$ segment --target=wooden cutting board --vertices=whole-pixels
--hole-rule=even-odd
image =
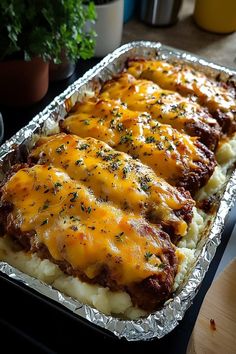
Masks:
[[[236,259],[231,262],[213,283],[208,291],[204,300],[189,342],[187,350],[187,354],[236,354]]]

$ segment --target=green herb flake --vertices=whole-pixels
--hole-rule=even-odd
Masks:
[[[112,154],[108,155],[102,155],[102,160],[105,161],[110,161],[114,159],[114,155]]]
[[[78,197],[78,193],[76,192],[71,192],[73,193],[69,193],[74,196],[70,199],[70,202],[75,202]]]
[[[161,142],[157,142],[156,144],[156,148],[159,150],[163,150],[163,144]]]
[[[120,140],[120,144],[124,144],[130,142],[132,142],[133,141],[132,134],[127,134],[123,136],[122,136]]]
[[[56,182],[54,185],[55,189],[56,188],[62,187],[62,184],[60,182]]]
[[[81,150],[86,150],[89,146],[89,144],[83,143],[85,144],[81,144],[78,149]]]
[[[114,172],[114,171],[118,170],[119,166],[119,163],[115,161],[113,162],[111,162],[108,169],[109,169],[110,172]]]
[[[42,226],[48,224],[48,219],[45,219],[41,224],[40,226]]]
[[[139,180],[140,186],[143,191],[147,192],[150,188],[151,187],[147,184],[151,181],[149,177],[147,176],[143,176],[145,177],[140,177]]]
[[[149,187],[146,183],[141,183],[141,185],[140,185],[142,190],[146,192],[150,189],[150,185]]]
[[[74,222],[78,222],[81,220],[77,217],[72,215],[71,217],[70,215],[70,219]]]
[[[46,210],[49,206],[50,203],[49,200],[46,200],[43,205],[42,208],[42,210]]]
[[[124,127],[122,123],[118,123],[116,127],[116,128],[118,131],[119,132],[123,131],[124,129]]]
[[[80,159],[76,161],[75,164],[75,165],[80,166],[83,164],[83,161],[84,160]]]
[[[115,235],[115,237],[116,241],[121,242],[123,242],[122,236],[124,235],[124,232],[122,232],[117,235]]]
[[[169,146],[167,148],[168,151],[173,151],[174,149],[174,148],[170,143]]]
[[[110,128],[113,129],[114,129],[114,124],[115,120],[113,118],[110,122]]]
[[[15,53],[23,53],[22,59],[28,61],[35,57],[40,56],[45,62],[51,60],[56,64],[61,63],[63,50],[65,50],[66,57],[75,63],[78,58],[87,59],[93,57],[94,53],[95,40],[96,34],[94,30],[84,31],[86,24],[95,22],[96,16],[94,1],[75,0],[43,1],[30,1],[30,2],[10,0],[0,0],[1,22],[1,46],[0,61]]]
[[[123,173],[123,178],[126,178],[128,173],[129,173],[130,169],[129,171],[129,167],[125,166],[122,171]]]
[[[85,210],[85,207],[83,203],[81,203],[81,209],[84,213]]]
[[[145,260],[148,262],[150,258],[151,258],[153,254],[151,252],[147,251],[144,255]]]
[[[63,143],[61,146],[60,144],[60,146],[56,148],[56,152],[59,154],[60,154],[65,151],[65,147]]]
[[[115,107],[111,112],[115,117],[120,118],[122,115],[121,111],[120,113]]]
[[[160,263],[158,266],[158,268],[163,269],[165,268],[165,264],[164,263]]]
[[[147,142],[145,143],[155,143],[156,141],[156,140],[154,136],[150,136],[148,137],[147,137],[145,141]]]

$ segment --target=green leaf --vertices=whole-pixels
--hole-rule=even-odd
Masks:
[[[89,22],[94,21],[96,17],[94,3],[81,0],[33,0],[0,0],[0,58],[1,60],[15,52],[21,51],[28,60],[34,56],[39,56],[46,60],[52,60],[58,64],[61,59],[61,54],[64,50],[69,59],[76,61],[80,58],[87,59],[93,55],[95,43],[95,31],[85,30],[85,25]]]

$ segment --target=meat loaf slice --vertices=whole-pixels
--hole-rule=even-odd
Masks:
[[[199,103],[207,107],[209,111],[218,122],[222,128],[223,133],[230,134],[236,131],[236,92],[234,86],[226,83],[221,82],[218,78],[214,79],[208,77],[203,73],[193,67],[179,62],[173,63],[168,63],[163,61],[136,59],[127,61],[128,72],[136,77],[150,80],[154,82],[164,89],[176,91],[184,95],[193,95],[197,97]]]
[[[179,190],[167,183],[164,179],[157,177],[153,171],[149,168],[125,153],[115,150],[105,143],[99,140],[92,138],[81,138],[75,135],[61,133],[50,137],[44,137],[37,143],[37,147],[30,153],[30,161],[51,166],[62,168],[69,176],[92,190],[94,195],[100,200],[108,202],[125,211],[130,211],[143,217],[155,224],[160,224],[170,235],[172,240],[185,235],[188,229],[188,226],[192,219],[194,202],[189,193],[183,190]]]
[[[63,130],[84,137],[93,137],[104,141],[117,150],[122,151],[141,161],[144,164],[152,168],[156,175],[164,179],[169,183],[175,186],[183,186],[192,193],[194,193],[207,182],[213,172],[216,163],[213,153],[196,139],[180,132],[169,125],[159,123],[146,114],[132,111],[112,100],[98,100],[90,99],[83,103],[78,103],[72,113],[61,124]]]
[[[168,235],[157,226],[153,226],[140,217],[123,211],[112,206],[108,203],[98,201],[87,188],[70,178],[63,170],[41,165],[36,165],[30,168],[25,168],[18,171],[6,182],[1,191],[0,210],[2,228],[12,237],[18,241],[22,248],[29,252],[36,252],[39,256],[48,258],[57,264],[66,274],[70,274],[90,283],[96,283],[114,290],[122,290],[130,293],[133,304],[150,311],[155,310],[170,296],[177,269],[177,260],[175,254],[175,248],[171,243]],[[146,285],[152,282],[152,286]]]
[[[212,150],[214,150],[217,146],[221,131],[220,127],[216,120],[211,115],[206,108],[201,107],[197,102],[194,102],[176,92],[160,88],[161,87],[151,81],[142,79],[136,80],[134,77],[127,73],[123,73],[106,82],[102,88],[100,96],[102,98],[116,99],[125,104],[131,110],[148,113],[154,119],[163,124],[169,124],[177,130],[199,138],[199,140]]]

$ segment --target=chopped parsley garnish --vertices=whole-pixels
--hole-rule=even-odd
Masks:
[[[56,182],[54,185],[55,188],[62,187],[62,184],[60,182]]]
[[[119,133],[120,132],[124,130],[124,127],[122,123],[118,123],[116,127]]]
[[[167,148],[167,150],[172,151],[174,150],[174,147],[170,144]]]
[[[118,170],[119,166],[119,163],[116,161],[112,162],[111,162],[109,166],[109,171],[112,172]]]
[[[91,213],[92,209],[90,206],[86,208],[82,202],[81,204],[81,209],[83,212],[87,212],[89,215]]]
[[[97,151],[96,154],[97,158],[98,157],[103,155],[103,152],[101,151]]]
[[[157,142],[156,145],[157,149],[159,150],[163,150],[163,144],[161,142]]]
[[[110,122],[110,128],[113,129],[114,129],[114,124],[115,120],[113,118]]]
[[[160,128],[160,124],[158,122],[153,126],[150,128],[154,131]],[[161,117],[160,116],[160,118],[161,118]]]
[[[42,210],[44,210],[48,208],[50,203],[49,200],[46,200],[43,205],[42,208]]]
[[[76,192],[71,192],[73,193],[69,193],[74,196],[70,199],[70,202],[75,202],[78,197],[78,193]]]
[[[84,160],[80,159],[76,161],[75,164],[75,165],[80,166],[83,164],[83,161]]]
[[[152,143],[156,142],[156,140],[154,136],[150,136],[148,137],[147,137],[145,141],[147,142],[145,143]]]
[[[146,192],[146,190],[147,192],[150,187],[151,186],[149,186],[145,183],[141,183],[140,185],[142,190]]]
[[[41,224],[40,226],[42,226],[48,224],[48,219],[45,219]]]
[[[70,216],[70,219],[74,222],[78,221],[79,223],[80,219],[78,217],[74,216]]]
[[[153,254],[151,252],[147,251],[144,255],[145,260],[148,262],[150,258],[151,258]]]
[[[158,266],[158,268],[163,269],[165,268],[165,264],[164,263],[160,263]]]
[[[109,161],[114,159],[114,155],[112,154],[108,155],[100,155],[102,156],[102,160],[105,161]]]
[[[122,171],[123,172],[123,176],[125,179],[127,175],[130,170],[129,171],[129,167],[125,166]]]
[[[84,120],[84,125],[90,125],[90,121],[88,120]]]
[[[176,111],[177,113],[179,108],[178,105],[174,104],[173,106],[172,104],[170,111],[175,113]]]
[[[161,99],[159,99],[155,101],[154,104],[162,105],[163,103]]]
[[[85,144],[81,144],[78,149],[81,150],[86,150],[89,146],[89,144],[83,143]]]
[[[123,136],[122,136],[120,140],[120,144],[124,144],[133,140],[132,135],[133,134],[127,134]]]
[[[119,118],[120,117],[122,116],[122,113],[119,112],[118,109],[113,109],[111,112],[114,116]]]
[[[150,188],[151,187],[147,184],[151,181],[149,177],[145,175],[145,176],[140,177],[139,180],[140,186],[143,191],[147,192]]]
[[[56,152],[59,154],[60,154],[65,151],[65,147],[63,144],[61,145],[60,146],[56,148]]]
[[[81,209],[84,213],[85,210],[85,207],[83,203],[81,203]]]
[[[119,242],[123,242],[122,236],[124,235],[124,232],[122,232],[117,235],[115,235],[116,240]]]

